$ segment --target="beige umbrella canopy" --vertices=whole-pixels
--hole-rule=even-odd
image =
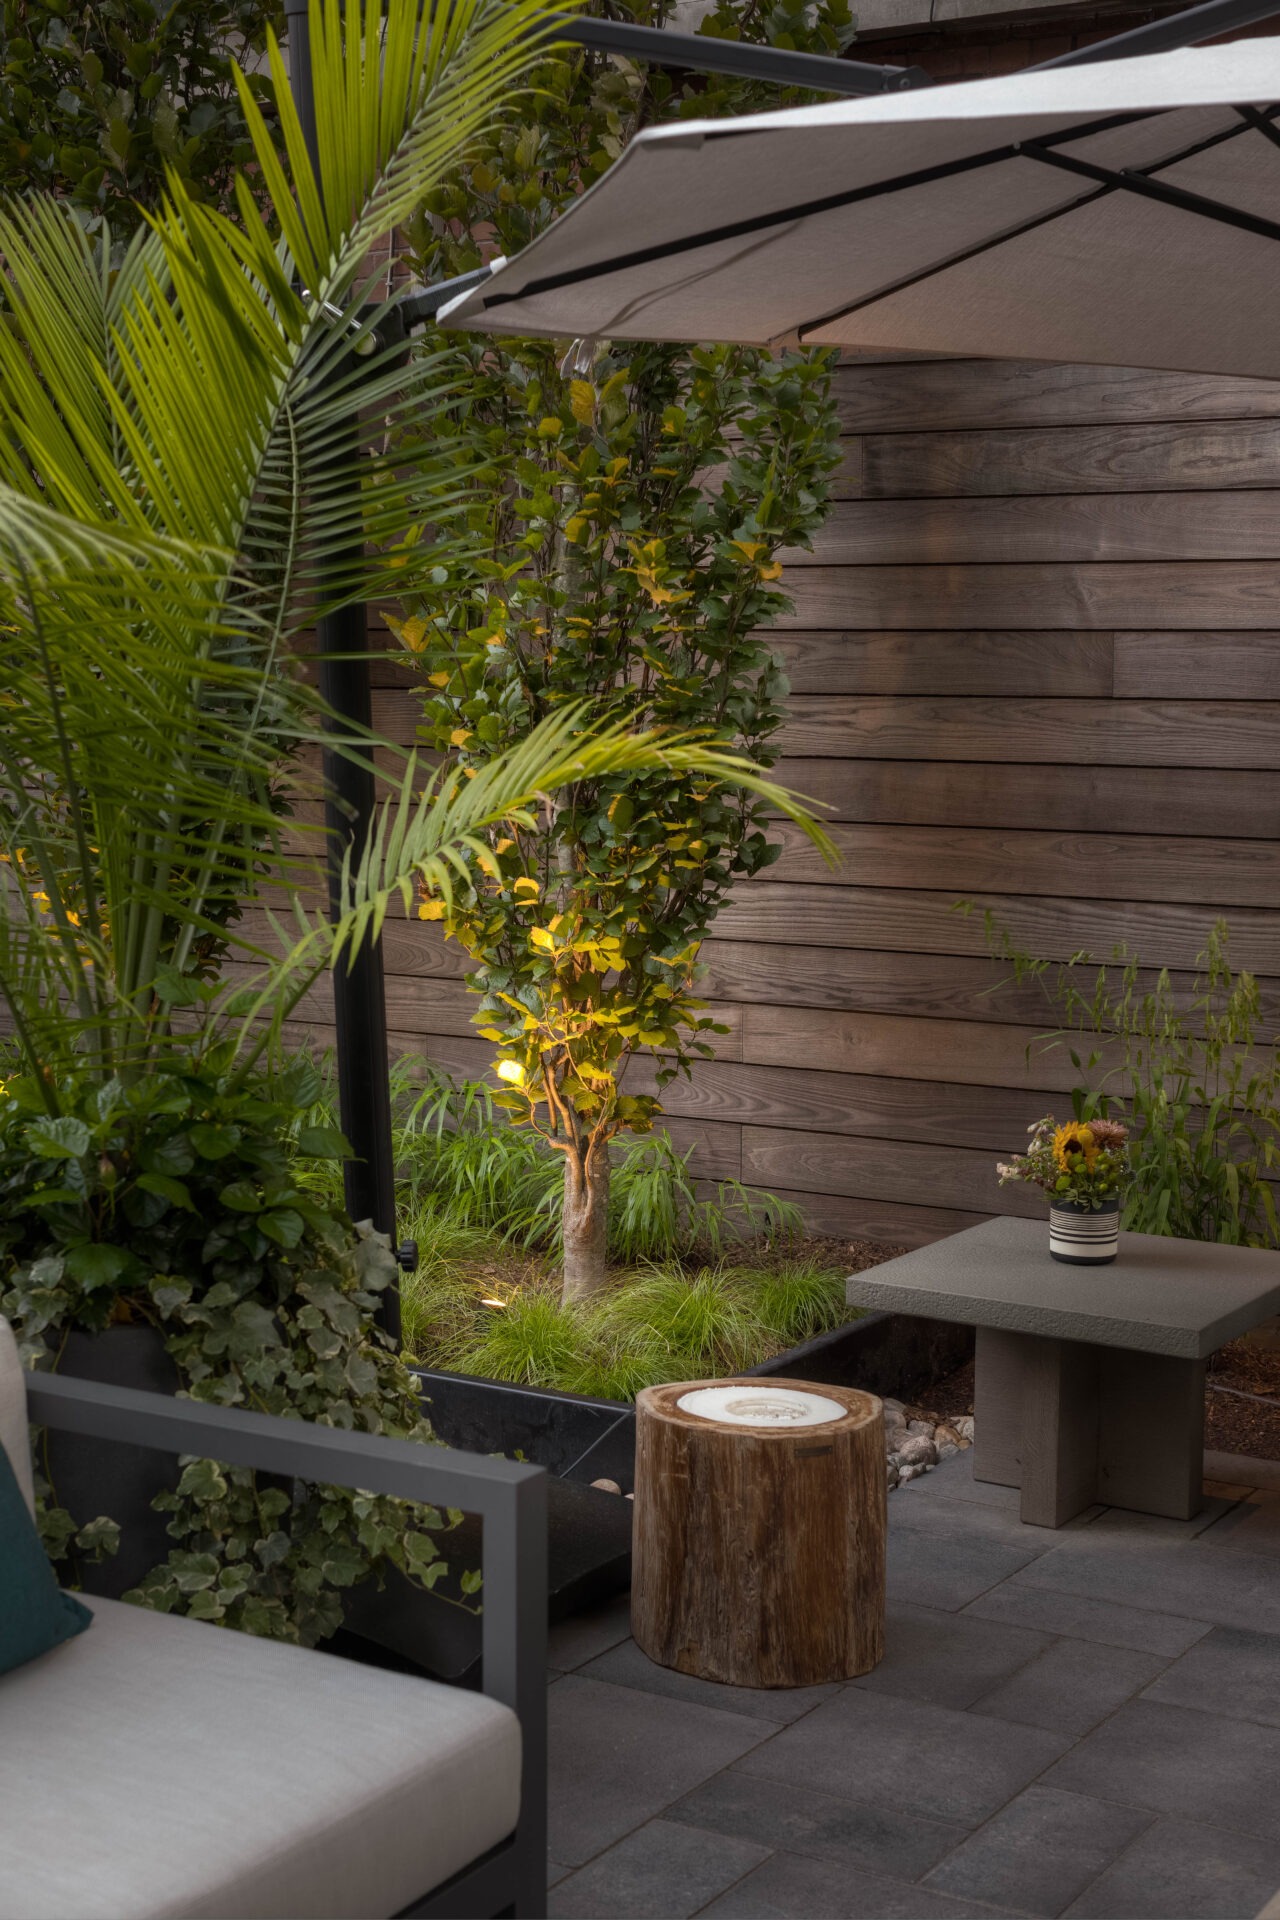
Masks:
[[[1250,40],[716,121],[687,122],[641,132],[606,176],[525,250],[440,311],[444,324],[505,334],[804,344],[1098,363],[1280,377],[1280,38]]]

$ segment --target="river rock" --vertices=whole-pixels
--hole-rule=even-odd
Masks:
[[[932,1439],[918,1434],[910,1434],[897,1450],[900,1466],[904,1468],[918,1466],[922,1468],[935,1464],[938,1458],[937,1449]]]
[[[622,1491],[619,1483],[609,1478],[602,1478],[592,1481],[591,1486],[598,1490],[615,1495],[621,1495]]]

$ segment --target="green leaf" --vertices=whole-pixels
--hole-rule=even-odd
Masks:
[[[88,1127],[83,1121],[71,1115],[32,1123],[26,1130],[26,1139],[33,1152],[46,1159],[64,1159],[77,1158],[89,1152],[92,1137]]]
[[[299,1214],[289,1209],[278,1209],[260,1213],[256,1223],[260,1230],[270,1239],[282,1248],[291,1249],[299,1244],[305,1230],[305,1223]]]
[[[142,1190],[166,1199],[176,1206],[189,1211],[195,1211],[189,1188],[180,1181],[169,1176],[155,1173],[146,1173],[139,1176],[137,1184]]]
[[[200,1122],[189,1127],[187,1137],[200,1158],[216,1162],[234,1153],[241,1142],[241,1134],[239,1129],[229,1126]]]
[[[132,1255],[123,1248],[101,1243],[86,1242],[69,1249],[66,1255],[66,1269],[88,1292],[114,1285],[135,1263]]]
[[[226,1185],[219,1193],[219,1203],[233,1211],[247,1214],[259,1212],[264,1204],[261,1190],[249,1180],[241,1179]]]
[[[297,1138],[297,1152],[304,1157],[342,1159],[350,1157],[351,1149],[344,1134],[337,1127],[325,1125],[311,1125],[301,1129]]]

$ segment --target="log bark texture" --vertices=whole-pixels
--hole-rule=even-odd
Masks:
[[[847,1679],[871,1670],[882,1658],[885,1577],[886,1463],[882,1402],[858,1390],[787,1380],[785,1387],[820,1394],[845,1406],[844,1417],[822,1426],[755,1428],[702,1419],[679,1409],[678,1400],[701,1384],[760,1386],[758,1381],[673,1383],[646,1389],[638,1395],[632,1628],[637,1645],[659,1665],[723,1683],[756,1687],[796,1687]]]

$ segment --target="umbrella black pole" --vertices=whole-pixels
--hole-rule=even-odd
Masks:
[[[355,960],[342,959],[332,972],[340,1123],[354,1154],[344,1167],[345,1202],[354,1221],[368,1220],[395,1243],[395,1195],[382,942],[366,940]],[[331,713],[330,731],[357,741],[368,734],[372,720],[366,606],[353,600],[321,616],[317,624],[318,688]],[[348,843],[357,859],[370,834],[376,808],[376,785],[372,766],[361,766],[333,748],[322,752],[331,914],[340,907],[340,867]],[[314,167],[318,162],[307,0],[286,0],[291,88]],[[380,1319],[398,1345],[402,1334],[398,1286],[384,1293]],[[357,447],[355,420],[333,455],[336,463],[347,467]],[[359,574],[359,549],[334,561],[338,577]]]

